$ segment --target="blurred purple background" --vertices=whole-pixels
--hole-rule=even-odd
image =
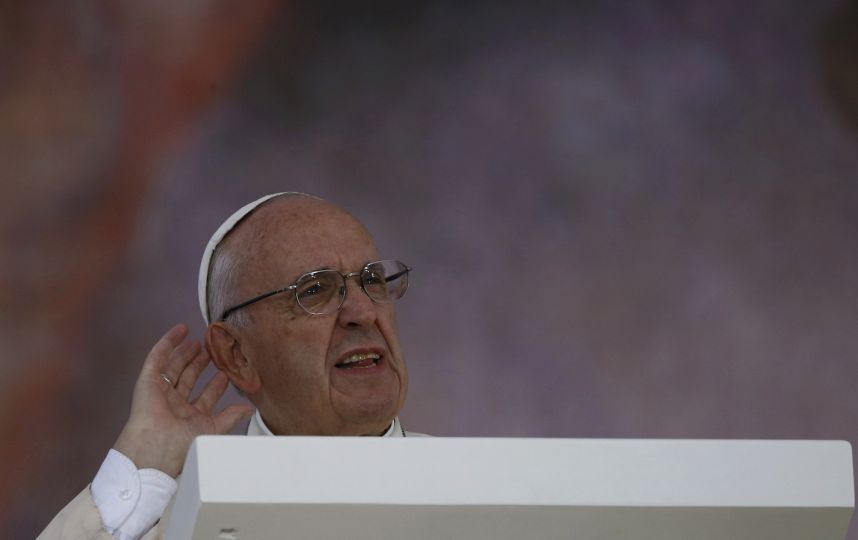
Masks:
[[[138,366],[156,338],[175,322],[187,322],[198,339],[204,330],[196,303],[196,275],[202,248],[215,227],[238,206],[265,193],[283,190],[309,191],[346,207],[374,231],[382,254],[414,265],[410,291],[399,307],[399,324],[413,383],[403,417],[405,428],[437,435],[598,437],[811,438],[858,440],[858,249],[858,1],[712,2],[279,2],[275,0],[122,3],[40,0],[0,4],[0,257],[0,437],[0,529],[31,539],[89,481],[124,423]]]

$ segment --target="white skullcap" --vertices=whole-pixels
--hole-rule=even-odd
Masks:
[[[200,309],[206,324],[210,324],[210,319],[208,301],[208,282],[212,257],[219,244],[238,223],[262,204],[275,197],[296,195],[317,199],[317,197],[308,194],[297,192],[281,192],[264,196],[244,206],[231,215],[215,232],[210,239],[204,251],[199,271],[198,284],[198,293]]]

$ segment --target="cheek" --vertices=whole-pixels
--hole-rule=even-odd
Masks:
[[[404,360],[402,351],[399,343],[395,315],[392,306],[380,315],[377,324],[393,356],[397,359],[400,366],[404,369]]]
[[[320,389],[327,385],[326,356],[330,333],[324,333],[310,320],[297,320],[290,325],[285,325],[280,328],[278,333],[258,348],[259,360],[258,364],[264,387],[270,391],[285,391],[291,394],[318,393]]]
[[[386,332],[390,333],[390,338],[395,341],[398,341],[397,334],[398,327],[397,326],[395,312],[393,305],[389,305],[387,310],[384,311],[380,319],[382,323],[386,328]]]

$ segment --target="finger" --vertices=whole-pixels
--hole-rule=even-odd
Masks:
[[[174,349],[170,356],[167,364],[162,371],[171,381],[170,386],[175,387],[178,383],[182,374],[186,367],[197,355],[200,351],[201,347],[198,341],[187,341]]]
[[[211,360],[205,349],[201,347],[196,356],[187,365],[182,372],[176,385],[176,389],[179,395],[182,399],[187,400],[191,393],[200,375]]]
[[[166,332],[155,344],[148,354],[143,364],[142,373],[149,375],[159,375],[173,350],[178,347],[188,334],[188,328],[182,323],[176,325]]]
[[[228,407],[213,417],[216,434],[224,434],[230,432],[236,425],[240,421],[250,416],[255,410],[253,406],[248,404],[236,404]]]
[[[209,381],[201,393],[197,398],[194,403],[198,410],[206,414],[210,414],[215,404],[222,396],[228,385],[228,378],[224,372],[218,371],[216,375]]]

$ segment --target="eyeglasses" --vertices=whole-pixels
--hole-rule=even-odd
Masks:
[[[413,269],[398,260],[384,260],[367,263],[360,271],[344,274],[332,269],[324,269],[303,274],[292,284],[286,287],[265,293],[238,304],[224,311],[219,320],[224,322],[228,316],[235,311],[272,296],[292,290],[298,305],[311,315],[325,315],[339,310],[344,303],[347,291],[347,280],[359,276],[361,288],[374,303],[389,303],[403,296],[408,286],[408,274]]]

